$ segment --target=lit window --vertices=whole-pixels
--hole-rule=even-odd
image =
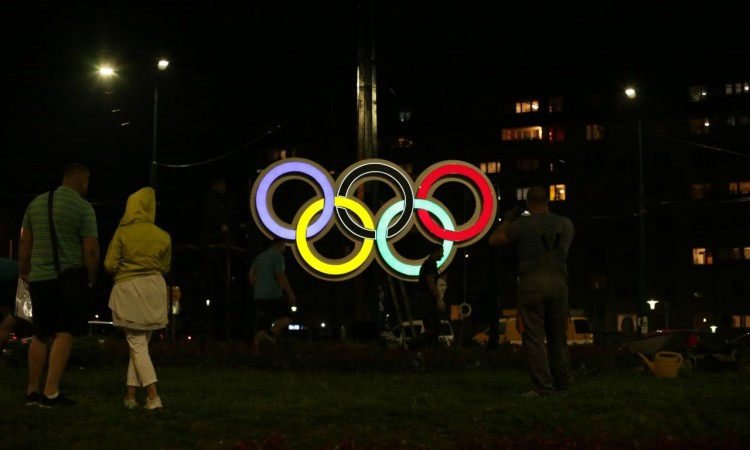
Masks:
[[[586,140],[590,141],[595,140],[600,140],[604,138],[604,127],[600,125],[596,124],[590,124],[586,126]]]
[[[501,163],[498,161],[491,161],[489,162],[482,162],[479,166],[481,171],[485,173],[500,173],[501,169]]]
[[[743,258],[746,260],[750,260],[750,247],[743,247],[742,250]]]
[[[744,195],[750,193],[750,181],[734,181],[730,182],[728,187],[730,194],[735,195]]]
[[[705,248],[693,248],[693,265],[711,265],[713,262],[713,258],[710,250],[708,250]]]
[[[541,140],[542,136],[542,126],[535,126],[533,127],[529,127],[506,129],[502,129],[502,140],[505,141],[536,140]]]
[[[725,94],[729,96],[730,95],[737,95],[750,93],[750,82],[737,82],[735,83],[729,83],[725,84]]]
[[[548,112],[552,113],[555,112],[561,112],[563,109],[563,98],[561,97],[553,97],[549,99]]]
[[[689,86],[689,100],[692,102],[698,102],[705,101],[707,96],[707,90],[705,85],[698,85],[694,86]]]
[[[702,183],[695,183],[691,184],[691,199],[702,199],[707,197],[710,192],[711,188],[711,184],[706,182]]]
[[[548,132],[548,142],[562,142],[565,140],[565,136],[564,127],[558,125],[554,125],[549,127]]]
[[[530,101],[524,101],[516,103],[516,113],[522,113],[537,112],[539,109],[539,104],[538,100],[532,100]]]
[[[566,201],[566,192],[564,184],[556,184],[554,185],[550,185],[549,188],[550,201]]]

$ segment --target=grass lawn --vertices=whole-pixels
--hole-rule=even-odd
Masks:
[[[83,338],[77,343],[63,381],[63,392],[78,401],[77,406],[43,409],[22,404],[26,381],[25,346],[16,345],[0,367],[0,405],[4,414],[0,424],[0,448],[5,449],[395,449],[610,449],[748,448],[750,408],[750,372],[744,369],[710,373],[699,370],[684,371],[678,379],[655,379],[635,357],[597,349],[572,353],[577,381],[569,395],[529,400],[519,395],[531,388],[518,353],[511,350],[452,349],[425,354],[425,365],[415,368],[410,354],[376,345],[289,342],[257,356],[240,344],[151,344],[164,411],[124,410],[122,403],[127,356],[126,344],[118,338]]]

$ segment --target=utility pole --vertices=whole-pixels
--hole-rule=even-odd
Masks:
[[[359,18],[358,39],[357,93],[358,129],[358,160],[376,158],[378,154],[377,143],[377,109],[375,53],[374,12],[374,2],[370,0],[360,0],[358,11]]]
[[[642,121],[639,113],[637,120],[637,133],[638,165],[639,172],[638,175],[638,263],[638,295],[639,309],[648,298],[647,284],[646,280],[647,274],[647,250],[646,241],[645,218],[646,211],[645,200],[644,167],[642,130]]]
[[[359,0],[358,9],[357,100],[358,125],[357,154],[358,161],[377,157],[377,111],[375,49],[374,16],[374,0]],[[377,309],[371,311],[370,292],[377,292],[376,287],[378,283],[376,273],[370,270],[365,272],[366,276],[356,277],[354,281],[354,317],[363,322],[370,322],[373,317],[377,317],[378,313]],[[360,185],[356,194],[364,203],[368,200],[374,212],[378,206],[376,186],[371,183]]]

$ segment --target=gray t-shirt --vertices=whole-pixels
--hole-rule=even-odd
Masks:
[[[506,230],[507,238],[516,243],[519,256],[519,274],[524,275],[536,273],[558,273],[567,277],[567,255],[574,236],[574,227],[569,218],[552,213],[546,213],[520,217],[511,223]]]

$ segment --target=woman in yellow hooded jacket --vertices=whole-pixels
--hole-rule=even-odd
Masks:
[[[130,348],[130,357],[126,381],[127,393],[123,403],[127,409],[137,408],[136,393],[139,387],[145,387],[147,394],[145,409],[150,410],[163,408],[156,387],[157,379],[148,348],[152,332],[167,326],[167,289],[164,275],[169,272],[171,261],[171,236],[155,224],[156,202],[154,189],[145,187],[130,195],[127,201],[125,212],[108,247],[103,266],[107,272],[114,275],[114,283],[109,300],[109,307],[112,312],[113,324],[123,329]]]

